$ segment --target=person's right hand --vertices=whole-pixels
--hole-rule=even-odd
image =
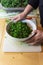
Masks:
[[[12,18],[9,19],[14,20],[16,21],[16,22],[25,18],[25,15],[23,11],[22,13],[21,13],[17,15]]]
[[[27,43],[30,43],[30,45],[33,45],[42,43],[43,45],[43,32],[39,30],[35,30],[37,31],[33,31],[37,34],[30,39],[24,41]]]

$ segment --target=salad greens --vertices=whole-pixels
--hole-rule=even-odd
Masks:
[[[1,3],[1,0],[0,1]]]
[[[20,21],[15,23],[14,22],[10,22],[7,28],[8,28],[7,32],[13,37],[15,38],[25,38],[28,37],[31,34],[32,30],[29,26],[28,27],[27,24],[22,22],[22,21]],[[9,28],[8,27],[9,27]]]
[[[27,5],[28,1],[29,0],[1,0],[1,4],[5,7],[8,8],[6,7],[11,7],[9,8],[14,7],[23,7],[21,6],[25,7]]]
[[[5,7],[17,7],[21,6],[21,4],[20,0],[1,0],[1,4]]]

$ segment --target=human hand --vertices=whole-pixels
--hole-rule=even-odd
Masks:
[[[39,30],[37,30],[34,32],[37,34],[30,39],[24,41],[27,43],[31,43],[29,44],[32,45],[43,43],[43,32]]]
[[[13,20],[17,21],[16,22],[23,19],[27,16],[28,12],[29,14],[30,12],[33,8],[32,6],[28,4],[22,13],[18,14],[19,15],[13,16],[15,17],[11,19]]]
[[[16,22],[25,18],[25,13],[23,12],[17,15],[12,18],[9,18],[13,21],[14,19]]]

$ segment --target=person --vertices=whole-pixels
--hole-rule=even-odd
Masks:
[[[39,7],[40,17],[41,21],[40,22],[43,28],[43,0],[29,0],[29,2],[24,11],[13,18],[13,20],[14,20],[18,21],[23,19],[27,16],[28,12],[29,14],[32,9],[37,9],[35,8]],[[37,30],[35,31],[38,33],[29,40],[26,40],[26,42],[31,42],[31,46],[32,45],[39,43],[43,43],[43,31]]]

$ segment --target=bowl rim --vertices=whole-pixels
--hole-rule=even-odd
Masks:
[[[35,32],[34,34],[34,29],[29,36],[25,38],[16,38],[10,35],[7,31],[7,26],[12,22],[9,22],[6,27],[6,32],[8,35],[9,36],[14,39],[20,40],[24,40],[29,39],[33,36],[34,36]],[[24,19],[26,20],[22,20],[22,22],[29,21],[30,24],[32,23],[36,28],[35,27],[35,31],[37,29],[36,25],[30,20]],[[32,26],[33,25],[31,25],[31,26]],[[31,23],[30,23],[30,22],[31,22]]]

